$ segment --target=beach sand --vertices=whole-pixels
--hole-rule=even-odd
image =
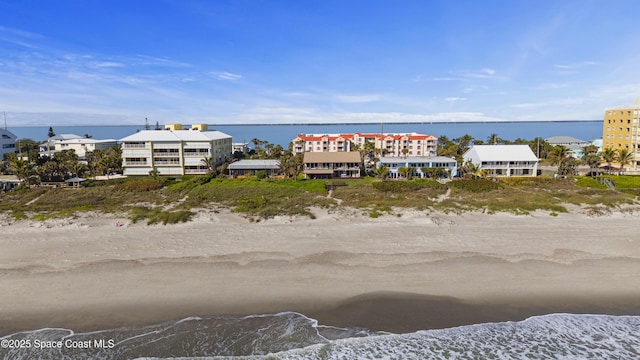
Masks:
[[[227,210],[201,210],[192,222],[173,225],[132,224],[123,217],[86,214],[70,219],[15,222],[4,217],[0,222],[0,334],[46,327],[59,327],[82,331],[156,323],[188,317],[222,314],[249,314],[297,311],[319,320],[320,324],[364,327],[374,330],[401,332],[494,321],[521,320],[530,316],[558,312],[622,314],[640,315],[640,237],[637,228],[640,212],[617,211],[605,216],[589,217],[575,207],[570,213],[551,216],[543,211],[528,215],[466,213],[461,215],[403,209],[401,218],[391,214],[372,219],[353,209],[332,213],[315,208],[316,219],[280,217],[255,223]]]

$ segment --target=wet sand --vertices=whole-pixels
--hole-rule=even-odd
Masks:
[[[280,218],[254,223],[227,211],[201,211],[193,222],[168,226],[131,224],[123,218],[86,214],[77,218],[39,222],[13,222],[3,217],[0,229],[0,334],[46,327],[59,327],[82,331],[155,323],[187,317],[220,314],[248,314],[297,311],[318,319],[321,324],[364,327],[393,333],[494,321],[521,320],[530,316],[556,312],[625,314],[639,315],[640,239],[636,231],[640,213],[620,212],[592,219],[574,208],[572,213],[554,216],[541,212],[526,216],[477,214],[452,215],[405,210],[402,217],[386,216],[372,220],[356,211],[335,214],[316,209],[317,220]],[[125,224],[121,227],[112,226],[118,220]]]

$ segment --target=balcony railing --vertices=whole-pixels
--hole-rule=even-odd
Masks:
[[[131,144],[123,143],[122,147],[124,148],[122,149],[141,149],[148,148],[147,144]]]

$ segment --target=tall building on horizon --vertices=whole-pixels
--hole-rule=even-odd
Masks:
[[[633,154],[633,159],[627,168],[636,170],[640,165],[640,97],[637,97],[633,105],[622,106],[605,110],[604,114],[602,144],[602,149],[611,148],[614,150],[627,149]]]

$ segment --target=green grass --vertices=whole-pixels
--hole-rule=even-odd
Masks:
[[[135,223],[142,220],[147,220],[147,224],[150,225],[160,223],[165,224],[172,224],[189,221],[195,214],[192,212],[187,210],[169,211],[163,211],[159,209],[152,209],[150,208],[137,206],[130,209],[129,213],[129,217],[132,222]]]
[[[424,180],[412,180],[408,181],[404,180],[395,181],[375,181],[369,184],[363,183],[353,183],[345,187],[339,187],[333,192],[333,197],[341,200],[342,204],[356,208],[373,209],[379,208],[390,209],[394,207],[403,207],[421,209],[426,209],[434,204],[434,199],[447,192],[447,187],[434,181]]]
[[[636,189],[640,188],[640,176],[622,175],[624,176],[605,175],[605,177],[613,181],[615,184],[616,189]]]
[[[337,180],[347,185],[337,187],[329,197],[323,180],[278,180],[250,178],[240,179],[228,179],[193,176],[175,179],[128,178],[100,182],[96,181],[78,189],[64,188],[31,188],[0,195],[0,211],[8,213],[15,219],[25,219],[32,213],[34,219],[43,220],[53,217],[67,217],[83,211],[94,211],[108,213],[129,212],[132,221],[146,221],[151,224],[187,221],[194,215],[192,209],[213,204],[225,206],[254,220],[269,218],[276,216],[307,216],[313,218],[312,207],[330,208],[341,205],[362,209],[364,214],[374,218],[384,214],[393,214],[397,208],[433,209],[449,212],[482,211],[490,213],[505,212],[528,214],[539,209],[555,214],[566,212],[566,204],[576,204],[584,207],[593,215],[603,214],[627,204],[636,204],[640,186],[640,177],[626,176],[612,177],[621,191],[608,190],[592,179],[584,177],[556,179],[546,177],[502,179],[498,181],[485,179],[455,180],[444,185],[434,181],[422,179],[383,181],[372,178]]]

